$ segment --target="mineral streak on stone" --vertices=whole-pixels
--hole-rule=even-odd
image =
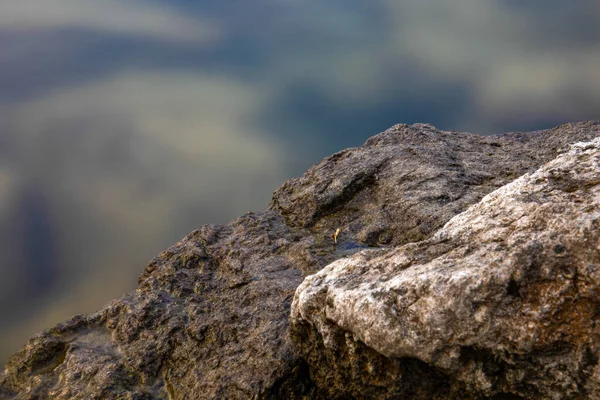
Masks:
[[[600,398],[600,224],[600,137],[590,142],[576,144],[569,150],[533,173],[526,175],[484,197],[479,203],[453,218],[429,240],[382,251],[368,250],[335,262],[305,280],[296,291],[291,313],[292,331],[319,387],[326,389],[331,397],[369,397],[373,392],[373,375],[389,395],[407,396],[402,374],[389,374],[385,363],[419,360],[447,376],[451,390],[462,390],[475,397],[486,398],[511,395],[515,398],[561,399],[566,398]],[[365,363],[365,345],[379,355]]]
[[[494,210],[500,214],[452,224],[435,234],[449,220],[490,193],[559,156],[573,143],[600,137],[598,122],[566,124],[550,130],[488,137],[439,130],[429,125],[398,125],[368,140],[362,147],[339,152],[310,169],[303,177],[288,181],[276,191],[269,210],[245,215],[225,226],[205,225],[152,260],[140,275],[138,290],[110,303],[96,314],[75,317],[35,336],[9,360],[0,376],[0,398],[15,399],[286,399],[346,397],[369,398],[476,398],[492,393],[575,393],[576,389],[596,393],[597,336],[592,335],[596,304],[593,268],[598,265],[594,238],[586,216],[596,215],[588,199],[595,187],[584,173],[563,174],[560,163],[582,155],[571,153],[558,161],[546,192],[521,192],[523,216],[513,224],[501,198]],[[293,313],[294,332],[290,335],[290,309],[295,290],[305,278],[339,259],[327,271],[345,271],[337,284],[321,273],[324,291],[331,285],[339,295],[327,308],[311,295]],[[363,293],[372,286],[365,304],[370,308],[345,312],[336,301],[351,297],[352,290]],[[399,265],[415,278],[389,297],[382,285],[403,280]],[[382,318],[371,330],[362,328],[358,321],[374,313]],[[578,241],[571,231],[560,231],[561,227],[576,227],[588,242]],[[446,293],[445,301],[455,307],[435,303],[437,290]],[[485,264],[466,266],[478,253]],[[444,260],[452,264],[436,270],[433,265]],[[360,251],[381,244],[388,250]],[[356,272],[362,264],[372,267],[373,271]],[[341,320],[322,318],[328,310]],[[337,247],[331,235],[340,227]],[[302,286],[318,284],[313,276]],[[414,326],[427,327],[414,335]],[[473,240],[459,245],[458,238]],[[532,227],[518,225],[533,220]],[[544,312],[546,322],[536,320]],[[449,298],[454,293],[465,298]]]

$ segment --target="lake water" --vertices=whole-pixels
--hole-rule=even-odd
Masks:
[[[224,223],[247,211],[265,209],[273,190],[287,178],[298,175],[326,155],[364,142],[367,138],[397,123],[428,122],[441,128],[486,133],[547,128],[566,121],[600,119],[600,3],[596,0],[559,1],[471,0],[345,0],[317,1],[271,0],[239,1],[0,0],[0,359],[0,364],[35,332],[76,314],[96,310],[109,300],[135,288],[138,275],[151,257],[203,223]]]

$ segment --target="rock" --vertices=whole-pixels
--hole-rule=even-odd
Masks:
[[[528,174],[486,196],[477,204],[452,219],[429,240],[385,250],[367,250],[333,263],[305,280],[296,291],[291,312],[292,332],[318,386],[333,398],[520,398],[535,399],[600,398],[600,137],[588,143],[580,143],[533,173]]]
[[[304,276],[292,263],[301,258],[297,245],[302,243],[302,237],[292,233],[274,212],[257,213],[249,213],[227,226],[206,226],[194,232],[150,262],[140,277],[137,291],[112,302],[97,314],[78,317],[36,337],[9,361],[3,383],[5,390],[21,394],[25,398],[32,396],[57,399],[120,398],[134,399],[169,398],[244,398],[278,396],[292,391],[298,397],[313,390],[302,376],[307,376],[301,362],[294,356],[289,338],[288,315],[293,292]]]
[[[396,126],[368,140],[363,147],[344,151],[321,162],[300,178],[290,180],[275,192],[270,210],[245,215],[225,226],[205,225],[152,260],[140,276],[138,290],[112,302],[95,314],[75,317],[33,337],[24,348],[11,357],[0,377],[0,398],[106,399],[305,398],[325,398],[336,393],[322,386],[320,376],[328,372],[315,368],[314,355],[306,350],[320,338],[319,330],[306,329],[306,343],[296,347],[290,335],[289,316],[294,292],[303,279],[342,257],[346,259],[373,245],[399,245],[429,238],[448,220],[495,189],[550,160],[574,142],[600,136],[600,125],[592,122],[563,125],[552,130],[487,137],[463,133],[440,131],[428,125]],[[473,393],[464,382],[450,377],[447,370],[424,358],[388,356],[374,348],[352,339],[352,347],[364,368],[388,372],[366,379],[380,398],[392,393],[387,386],[392,376],[403,377],[393,381],[414,397],[434,393],[437,398]],[[363,379],[345,383],[356,394]],[[335,247],[331,236],[337,227],[343,229]],[[561,243],[568,255],[569,243]],[[348,364],[357,359],[344,356]]]
[[[422,240],[431,235],[453,216],[461,212],[490,192],[547,162],[566,149],[568,144],[597,137],[600,132],[600,125],[594,122],[563,125],[551,130],[526,133],[514,133],[497,136],[485,136],[439,130],[427,124],[397,125],[370,139],[360,148],[344,150],[327,158],[313,167],[302,177],[289,180],[274,193],[271,207],[279,212],[289,226],[311,228],[313,232],[329,232],[341,227],[343,235],[371,245],[395,245]]]

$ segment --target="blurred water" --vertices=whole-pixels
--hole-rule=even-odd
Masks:
[[[365,139],[396,123],[429,122],[441,128],[489,133],[546,128],[567,121],[600,118],[600,5],[596,0],[562,1],[463,0],[452,2],[437,0],[335,0],[331,1],[257,0],[247,2],[118,0],[32,0],[18,1],[0,0],[0,357],[1,362],[35,332],[78,313],[91,312],[109,300],[133,289],[147,259],[204,223],[223,223],[247,211],[265,208],[274,189],[287,178],[299,174],[322,157],[346,147],[360,145]]]

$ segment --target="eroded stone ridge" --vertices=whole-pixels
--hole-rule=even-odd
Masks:
[[[332,396],[369,396],[375,390],[369,387],[369,375],[383,377],[379,384],[386,387],[386,395],[405,395],[401,375],[388,374],[376,363],[363,365],[364,370],[357,374],[350,365],[361,365],[362,352],[354,350],[366,345],[387,360],[420,360],[445,376],[456,397],[462,391],[474,397],[487,398],[495,395],[550,399],[600,398],[600,217],[600,138],[590,142],[574,144],[571,150],[540,168],[491,193],[463,213],[453,218],[429,240],[388,250],[366,250],[351,257],[336,261],[305,280],[296,291],[291,312],[292,330],[310,365],[318,384]],[[344,380],[363,381],[364,385],[344,386]],[[328,374],[319,373],[332,365]]]
[[[370,245],[399,245],[428,238],[451,218],[492,191],[551,160],[573,143],[592,139],[600,134],[600,126],[596,121],[562,125],[550,130],[523,133],[512,133],[496,136],[482,136],[474,134],[440,130],[428,124],[397,125],[371,138],[361,148],[347,149],[331,156],[311,168],[301,177],[288,180],[274,194],[271,207],[280,213],[289,226],[311,228],[313,232],[328,232],[341,227],[341,237],[351,238]]]
[[[550,130],[488,137],[442,130],[424,124],[398,125],[368,140],[361,148],[345,150],[322,161],[300,178],[291,179],[275,192],[270,210],[247,214],[226,225],[205,225],[153,259],[141,274],[137,290],[111,302],[96,314],[77,316],[35,336],[0,370],[0,399],[268,399],[319,399],[352,394],[359,398],[420,398],[427,399],[468,398],[505,389],[511,374],[538,377],[540,365],[556,376],[555,383],[593,391],[590,375],[598,353],[595,348],[575,339],[574,325],[583,338],[590,328],[585,321],[595,321],[589,300],[582,293],[593,290],[593,283],[579,283],[585,274],[572,272],[579,292],[566,284],[564,304],[579,313],[552,314],[553,334],[566,338],[559,350],[571,357],[573,343],[586,347],[577,350],[584,361],[567,365],[579,369],[580,379],[574,384],[572,374],[548,367],[559,358],[556,348],[511,351],[501,364],[494,363],[495,353],[473,341],[485,337],[487,319],[499,320],[493,308],[474,305],[482,322],[469,321],[481,335],[467,340],[457,327],[441,327],[447,314],[432,314],[431,327],[417,335],[395,354],[394,329],[409,333],[412,325],[390,326],[390,332],[375,326],[370,339],[325,319],[331,329],[313,328],[324,311],[316,300],[314,310],[304,309],[305,320],[294,319],[296,344],[290,336],[290,308],[295,291],[305,278],[338,259],[348,258],[370,246],[403,246],[407,266],[425,265],[453,247],[465,253],[453,253],[457,263],[479,248],[476,241],[460,246],[452,239],[429,239],[451,218],[496,189],[535,169],[567,150],[569,144],[600,136],[600,125],[594,121],[562,125]],[[588,247],[571,247],[571,242],[558,240],[554,248],[524,247],[521,257],[536,266],[549,256],[561,259],[569,266],[576,253],[580,264],[595,265],[589,237]],[[498,285],[498,295],[508,292],[517,312],[537,291],[558,293],[552,284],[546,290],[536,274],[523,275]],[[370,276],[374,288],[391,274],[400,257],[387,250],[362,253],[348,263],[379,257],[383,276],[356,273],[357,288],[367,284],[360,279]],[[418,302],[425,292],[406,292],[400,287],[397,297],[416,304],[397,303],[398,313],[427,306]],[[571,197],[590,183],[562,178],[559,172],[553,182]],[[445,340],[462,342],[458,364],[452,356],[441,356],[447,347]],[[556,212],[575,226],[577,208],[555,206]],[[498,239],[495,263],[507,262],[511,250]],[[392,341],[389,348],[368,347],[379,331]],[[562,300],[545,296],[528,312],[536,312]],[[534,205],[552,203],[544,193],[524,195]],[[458,377],[471,371],[493,388]],[[462,279],[448,266],[447,278],[450,283]],[[532,365],[527,358],[536,353],[544,363]],[[430,288],[436,288],[444,280],[433,274]],[[381,321],[395,321],[384,313],[393,309],[384,304]],[[539,230],[523,227],[523,241],[531,234]],[[340,227],[337,247],[333,244],[332,233]],[[561,318],[575,318],[577,325],[563,324]],[[454,373],[451,365],[473,365]],[[423,346],[439,334],[436,347]],[[502,377],[499,381],[489,380],[496,369]],[[395,261],[387,264],[385,253]]]

